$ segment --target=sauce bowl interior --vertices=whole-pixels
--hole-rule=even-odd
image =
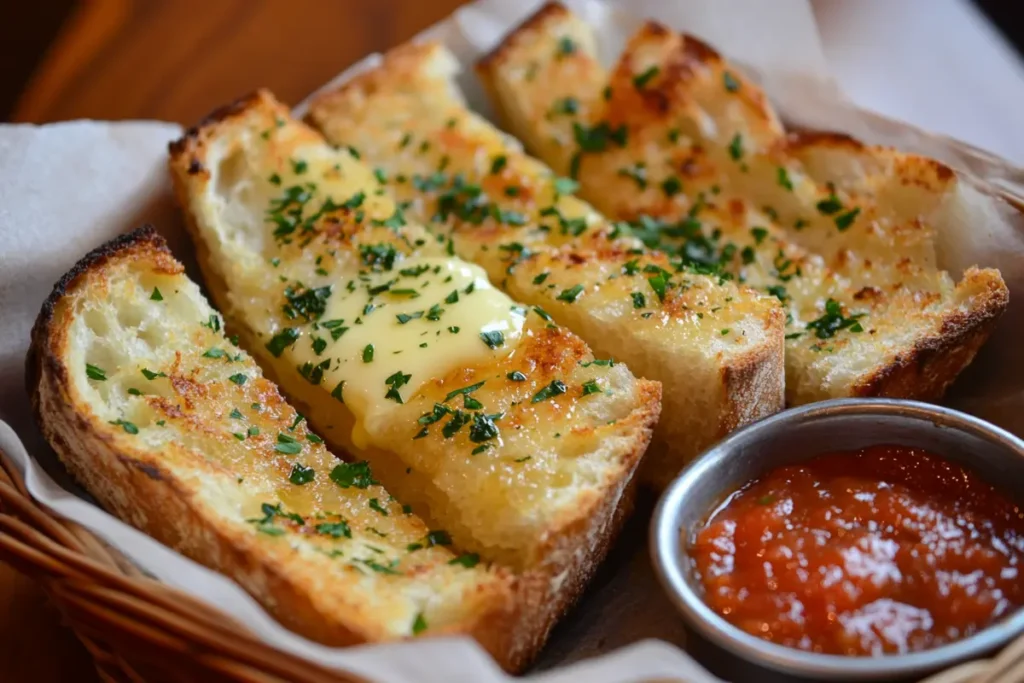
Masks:
[[[689,623],[702,637],[747,661],[797,677],[819,680],[874,680],[919,675],[988,653],[1024,631],[1024,608],[966,639],[932,649],[908,654],[864,657],[816,654],[764,641],[735,627],[710,609],[702,600],[702,588],[685,551],[713,511],[734,491],[777,467],[799,463],[827,452],[854,450],[873,445],[889,444],[920,448],[971,469],[1019,505],[1024,505],[1024,442],[1009,433],[979,419],[952,410],[918,402],[884,399],[844,399],[813,404],[785,411],[736,432],[693,462],[667,490],[656,509],[651,528],[651,553],[657,573],[668,594]]]

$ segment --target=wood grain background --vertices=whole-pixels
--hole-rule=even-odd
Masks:
[[[44,122],[76,118],[155,118],[193,123],[214,107],[258,87],[268,87],[286,102],[295,102],[365,54],[393,46],[444,17],[463,2],[457,0],[175,0],[136,2],[130,0],[95,0],[81,4],[66,21],[56,41],[30,81],[11,116],[14,121]]]

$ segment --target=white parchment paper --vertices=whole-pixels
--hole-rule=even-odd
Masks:
[[[0,125],[0,419],[0,447],[19,464],[36,499],[94,531],[149,573],[220,608],[275,647],[378,681],[502,681],[510,679],[469,639],[426,639],[407,643],[339,649],[321,647],[281,628],[236,584],[171,551],[80,497],[34,426],[23,386],[23,368],[32,322],[55,281],[89,249],[144,222],[152,222],[170,240],[173,251],[188,265],[191,251],[172,200],[165,166],[166,144],[181,133],[178,125],[154,122],[71,122],[44,126]],[[809,127],[844,131],[860,138],[934,156],[967,173],[978,188],[970,221],[941,236],[943,265],[955,273],[971,263],[1000,267],[1011,288],[1011,308],[993,339],[952,392],[950,403],[1024,433],[1024,367],[1014,331],[1022,329],[1024,296],[1024,228],[1019,213],[995,195],[1001,193],[1024,200],[1024,172],[988,152],[861,110],[845,99],[829,76],[814,17],[806,0],[686,0],[624,0],[613,5],[593,0],[569,0],[567,4],[597,26],[605,59],[612,61],[638,23],[649,17],[701,37],[741,64],[762,82],[787,121]],[[672,678],[697,683],[718,681],[682,652],[682,626],[653,580],[646,556],[643,522],[628,526],[624,546],[583,603],[556,632],[540,663],[547,671],[529,677],[547,683],[581,680],[606,683]],[[422,35],[446,42],[467,67],[517,22],[534,10],[541,1],[479,0]],[[472,105],[486,114],[490,110],[468,68],[461,83]],[[342,80],[376,61],[371,57],[338,76]],[[636,644],[624,641],[625,633],[652,637]]]

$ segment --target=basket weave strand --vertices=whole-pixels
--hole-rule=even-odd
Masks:
[[[80,525],[54,515],[31,498],[20,475],[7,455],[0,449],[0,559],[38,580],[93,658],[100,679],[108,683],[139,683],[157,681],[235,681],[249,683],[356,683],[356,678],[323,668],[267,645],[228,617],[191,596],[142,575],[139,570]],[[930,677],[921,683],[1024,683],[1024,636],[991,659],[965,663]]]

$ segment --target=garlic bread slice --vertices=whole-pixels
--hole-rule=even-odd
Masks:
[[[585,339],[598,354],[624,361],[634,373],[663,383],[662,410],[672,418],[660,421],[641,475],[658,486],[666,485],[689,460],[733,429],[781,409],[783,398],[783,317],[778,301],[648,250],[637,239],[622,232],[575,195],[576,182],[559,177],[486,120],[467,109],[453,86],[457,62],[440,43],[404,45],[385,56],[382,64],[312,102],[309,118],[332,143],[353,148],[406,207],[405,212],[451,240],[455,252],[485,267],[493,281],[519,301],[538,306]]]
[[[477,67],[513,132],[531,141],[545,160],[562,167],[580,182],[581,195],[610,217],[630,222],[634,233],[649,245],[700,263],[718,264],[741,281],[777,296],[787,310],[786,392],[788,403],[866,395],[932,399],[940,397],[989,336],[1009,297],[998,270],[968,268],[959,284],[936,266],[935,226],[967,216],[954,174],[934,161],[863,145],[842,136],[819,134],[787,135],[762,91],[701,41],[648,21],[632,38],[612,71],[603,71],[583,21],[554,2],[522,25]],[[580,103],[575,114],[552,116],[567,91]],[[565,50],[566,36],[572,37],[574,50]]]
[[[56,284],[34,327],[28,364],[31,399],[42,432],[75,478],[111,512],[162,542],[237,581],[286,627],[329,646],[385,641],[425,634],[471,634],[501,660],[510,646],[507,631],[514,620],[513,577],[504,570],[473,564],[449,551],[450,537],[404,509],[376,480],[366,462],[339,462],[248,356],[223,334],[221,319],[155,233],[148,227],[117,239],[88,254]]]
[[[602,556],[632,492],[629,486],[659,412],[659,385],[635,378],[624,364],[596,359],[582,340],[534,308],[519,305],[491,285],[482,269],[450,255],[448,244],[415,223],[352,149],[330,146],[319,134],[296,120],[269,93],[259,92],[217,113],[172,146],[169,164],[211,292],[233,328],[328,443],[370,462],[375,476],[419,514],[449,533],[457,546],[516,571],[520,615],[509,660],[522,663],[536,651],[555,619],[577,595]]]

